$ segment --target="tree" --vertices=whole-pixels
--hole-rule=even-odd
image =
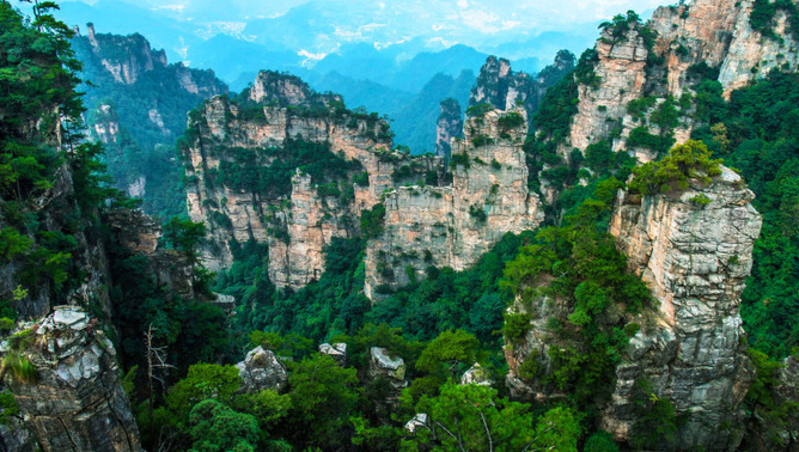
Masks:
[[[442,333],[427,346],[422,353],[416,364],[417,369],[430,374],[437,374],[443,370],[453,376],[459,365],[471,365],[475,361],[477,352],[480,347],[479,341],[472,335],[467,333],[461,329],[453,330],[449,330]]]
[[[358,402],[360,389],[356,387],[358,383],[355,369],[342,368],[328,355],[315,355],[292,365],[289,379],[292,407],[289,418],[296,441],[301,444],[319,446],[328,449],[333,449],[343,444],[349,427],[349,416],[353,414]]]
[[[175,422],[178,426],[186,423],[189,419],[189,415],[194,406],[205,399],[212,398],[225,402],[230,400],[241,385],[238,369],[234,366],[225,366],[214,364],[195,364],[189,368],[187,376],[172,387],[165,398],[166,406],[174,416]]]
[[[182,219],[178,217],[172,217],[168,223],[164,225],[164,234],[162,239],[166,245],[172,248],[185,253],[189,256],[191,264],[196,264],[198,256],[197,252],[197,248],[204,238],[206,232],[205,225],[201,222],[194,222],[188,219]]]
[[[206,399],[195,405],[190,414],[190,434],[193,444],[189,452],[255,452],[255,448],[258,438],[258,424],[252,415],[236,412],[229,407],[214,399]]]
[[[440,395],[431,399],[424,395],[415,408],[415,412],[428,413],[429,423],[426,432],[417,435],[412,439],[421,446],[428,446],[435,452],[455,451],[468,452],[505,452],[542,451],[576,452],[576,445],[580,435],[579,422],[568,408],[555,408],[544,414],[535,426],[533,414],[529,412],[529,406],[497,397],[497,391],[489,387],[476,385],[462,386],[450,381],[440,388]]]

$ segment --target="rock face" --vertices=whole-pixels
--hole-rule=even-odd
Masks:
[[[457,100],[450,98],[441,101],[440,106],[441,112],[436,125],[436,135],[435,154],[446,161],[448,161],[451,154],[451,142],[453,138],[462,137],[463,125],[463,114],[460,106]]]
[[[395,358],[391,358],[389,351],[386,349],[378,347],[371,347],[370,352],[370,358],[368,372],[370,379],[384,378],[390,385],[392,392],[389,396],[387,402],[393,402],[397,400],[401,392],[408,384],[405,378],[406,366],[403,359],[399,357]]]
[[[636,434],[633,426],[641,413],[637,410],[638,385],[646,382],[651,393],[670,402],[679,415],[686,415],[686,423],[678,431],[675,441],[658,450],[691,450],[698,447],[708,451],[734,451],[742,439],[744,413],[741,405],[754,375],[745,352],[744,333],[739,313],[740,297],[752,266],[752,251],[763,221],[750,203],[755,197],[735,172],[723,167],[722,173],[706,185],[694,179],[686,191],[650,196],[638,196],[620,192],[611,218],[610,233],[616,237],[618,248],[627,255],[630,269],[648,283],[657,302],[657,310],[638,317],[616,313],[623,321],[636,324],[641,328],[630,340],[626,352],[616,367],[613,391],[608,403],[601,410],[601,427],[614,435],[618,441],[626,441]],[[537,376],[532,381],[522,378],[521,365],[527,360],[533,359],[536,375],[548,375],[553,371],[549,353],[551,344],[550,317],[565,319],[574,309],[561,300],[540,297],[528,303],[515,303],[511,310],[530,314],[532,327],[519,344],[506,344],[505,353],[510,369],[506,383],[515,398],[544,401],[567,397]],[[706,206],[693,200],[700,194],[711,200]]]
[[[723,173],[706,186],[696,183],[678,195],[637,196],[621,195],[612,217],[610,231],[618,240],[618,247],[628,255],[630,268],[650,285],[659,305],[656,324],[641,329],[631,341],[624,361],[617,369],[617,378],[613,401],[603,412],[603,427],[620,439],[625,439],[630,431],[633,386],[638,379],[649,380],[657,396],[671,401],[678,413],[691,413],[686,426],[679,431],[676,447],[682,450],[700,445],[709,451],[733,450],[741,441],[742,402],[753,376],[744,352],[742,321],[739,313],[740,297],[751,269],[753,244],[759,235],[762,219],[750,204],[754,197],[737,174],[723,167]],[[704,207],[690,200],[701,193],[712,201]]]
[[[461,378],[461,385],[468,385],[472,384],[484,386],[491,386],[495,383],[490,377],[489,372],[477,363],[475,363],[472,367],[465,372]]]
[[[649,95],[660,104],[670,97],[678,99],[702,79],[701,71],[711,78],[714,69],[718,70],[717,80],[722,84],[725,96],[755,79],[765,77],[770,70],[780,67],[790,69],[797,68],[799,44],[793,39],[785,12],[777,8],[774,30],[779,39],[768,38],[751,28],[750,17],[754,2],[750,0],[696,0],[687,5],[661,7],[656,10],[645,27],[634,26],[621,37],[614,37],[612,28],[604,31],[595,48],[595,56],[588,66],[595,76],[593,85],[585,80],[580,81],[578,111],[573,118],[569,139],[560,145],[559,152],[565,158],[575,147],[583,151],[591,144],[608,139],[615,151],[628,151],[644,162],[657,157],[652,149],[628,145],[628,137],[633,129],[647,124],[630,115],[627,109],[630,101]],[[678,144],[687,140],[694,125],[690,108],[680,112],[678,124],[662,130],[650,123],[650,133],[661,135],[671,134]],[[650,118],[653,108],[643,116]]]
[[[350,237],[357,235],[360,212],[377,204],[383,191],[392,186],[394,168],[410,157],[391,151],[392,145],[387,123],[376,116],[354,114],[345,109],[340,97],[323,95],[314,92],[299,78],[262,71],[244,102],[233,102],[223,97],[216,97],[204,104],[199,114],[191,118],[189,126],[192,139],[182,151],[187,162],[187,200],[190,217],[195,221],[206,221],[210,246],[203,249],[202,258],[208,267],[215,270],[232,263],[231,238],[241,244],[252,240],[269,245],[269,273],[271,281],[279,287],[299,288],[318,278],[324,270],[324,248],[335,237]],[[280,150],[299,142],[321,145],[352,165],[345,178],[326,180],[348,196],[328,196],[320,194],[319,182],[293,168],[289,192],[278,192],[269,187],[236,187],[220,177],[220,171],[230,163],[242,165],[235,160],[239,149],[252,150],[255,160],[245,162],[253,167],[265,167],[288,158],[265,151],[271,149]],[[359,185],[352,182],[353,176],[366,173]]]
[[[534,228],[544,219],[538,196],[528,190],[528,171],[522,146],[526,132],[526,118],[524,109],[515,108],[506,113],[495,110],[467,121],[464,139],[452,141],[452,185],[438,187],[403,186],[385,196],[385,208],[384,233],[367,243],[365,293],[372,299],[387,289],[394,289],[408,284],[414,278],[423,279],[429,266],[448,267],[461,271],[471,265],[507,232],[517,233]]]
[[[510,110],[519,105],[523,105],[529,118],[537,111],[544,96],[547,88],[554,85],[574,68],[575,58],[570,52],[563,50],[557,53],[554,63],[544,68],[539,74],[534,77],[523,72],[514,72],[511,68],[510,63],[507,59],[490,56],[480,71],[476,85],[472,90],[469,103],[470,107],[485,103],[492,105],[501,110]]]
[[[74,451],[99,452],[140,451],[139,434],[128,400],[119,381],[114,347],[101,331],[95,331],[93,323],[86,313],[74,306],[58,306],[53,313],[33,327],[31,346],[22,350],[5,352],[18,353],[28,358],[36,369],[37,381],[26,383],[11,376],[7,378],[20,410],[24,413],[27,425],[45,451]]]
[[[260,346],[247,353],[245,360],[236,364],[243,382],[241,390],[248,393],[252,393],[270,389],[279,391],[283,389],[288,381],[288,374],[286,368],[271,350],[265,350]]]
[[[345,366],[347,362],[347,343],[336,343],[332,344],[324,343],[319,346],[319,352],[326,355],[331,356],[340,366]]]
[[[117,188],[124,190],[131,196],[145,198],[145,211],[163,213],[166,204],[175,210],[172,181],[179,175],[180,167],[171,148],[186,128],[186,113],[202,101],[216,94],[227,93],[227,86],[215,77],[213,72],[187,68],[181,64],[168,64],[165,51],[152,49],[150,43],[139,34],[125,36],[96,33],[92,24],[88,24],[88,35],[73,37],[71,44],[83,66],[82,78],[93,83],[81,85],[88,111],[84,116],[90,131],[90,137],[105,144],[108,170],[115,180]]]

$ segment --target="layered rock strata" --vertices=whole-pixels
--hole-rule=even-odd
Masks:
[[[463,140],[453,140],[451,169],[453,180],[451,185],[438,187],[422,186],[409,186],[401,187],[386,195],[384,202],[386,210],[384,232],[367,244],[365,293],[373,299],[383,293],[406,285],[415,279],[422,280],[429,266],[448,267],[461,271],[474,263],[508,232],[517,233],[537,227],[544,218],[539,198],[528,189],[528,171],[522,146],[526,135],[526,114],[524,109],[517,107],[507,112],[493,111],[467,121]]]
[[[692,179],[687,190],[651,196],[641,196],[620,192],[611,218],[610,233],[616,237],[618,248],[628,256],[629,269],[651,286],[657,309],[637,317],[627,316],[620,319],[641,328],[632,338],[616,370],[611,399],[601,410],[601,427],[623,442],[638,434],[635,425],[641,414],[639,409],[640,387],[648,387],[646,396],[670,401],[677,414],[685,419],[672,443],[664,443],[662,450],[691,450],[698,447],[708,451],[734,451],[742,439],[744,414],[742,403],[754,375],[747,356],[739,308],[744,287],[752,266],[752,252],[762,224],[761,217],[751,204],[754,196],[735,172],[722,167],[722,173],[707,184]],[[543,376],[553,372],[548,348],[555,346],[549,320],[553,317],[566,319],[573,310],[565,301],[540,296],[528,303],[518,302],[510,309],[532,315],[532,326],[520,344],[508,344],[505,353],[510,369],[506,382],[515,398],[544,401],[567,397],[541,376],[530,382],[520,376],[522,363],[532,358]],[[705,196],[710,203],[697,202]]]
[[[250,109],[255,108],[258,119],[244,118],[241,105],[224,97],[216,97],[204,104],[199,114],[191,119],[189,127],[197,133],[184,152],[186,162],[188,212],[194,221],[204,221],[210,225],[208,237],[210,245],[203,250],[202,257],[208,267],[216,270],[232,263],[231,238],[241,244],[251,240],[269,244],[269,272],[271,281],[279,287],[299,288],[318,278],[324,270],[324,247],[335,237],[349,237],[358,233],[357,219],[361,211],[377,204],[383,191],[391,187],[394,168],[406,157],[393,151],[387,123],[375,116],[358,116],[344,109],[340,97],[318,95],[299,79],[270,72],[261,72],[248,95]],[[344,160],[358,162],[367,176],[362,185],[340,180],[339,189],[352,190],[352,197],[346,200],[333,196],[322,196],[310,176],[297,170],[291,180],[291,192],[287,195],[230,188],[217,179],[221,162],[232,159],[236,149],[256,150],[256,160],[244,163],[253,167],[266,167],[277,159],[262,150],[285,147],[288,139],[323,144]],[[220,225],[220,217],[230,222]]]
[[[35,376],[32,381],[19,379],[12,373],[7,379],[19,408],[25,416],[27,426],[35,436],[44,451],[107,452],[141,452],[138,429],[127,397],[120,384],[114,347],[85,312],[74,306],[58,306],[53,313],[32,327],[31,341],[20,350],[8,349],[4,352],[20,355],[35,368]]]
[[[619,248],[628,255],[630,268],[649,284],[659,304],[656,322],[645,326],[631,339],[624,362],[617,369],[613,402],[604,410],[603,427],[620,439],[627,439],[634,421],[632,396],[636,381],[644,379],[651,383],[653,392],[660,398],[668,398],[678,413],[687,415],[687,423],[679,432],[675,446],[679,451],[701,446],[709,451],[733,450],[741,441],[742,402],[753,376],[745,351],[744,336],[739,308],[743,291],[752,266],[752,250],[762,225],[761,217],[751,204],[754,196],[735,172],[723,167],[723,173],[706,186],[694,180],[689,189],[679,194],[637,197],[621,193],[611,220],[610,233],[617,237]],[[705,205],[694,201],[700,193],[711,200]]]
[[[696,0],[687,5],[659,7],[645,27],[633,25],[622,36],[614,35],[614,27],[606,29],[597,42],[593,61],[585,68],[592,72],[591,83],[584,79],[580,82],[578,110],[573,119],[569,137],[558,149],[565,158],[575,147],[583,151],[591,144],[610,139],[614,151],[627,151],[646,162],[656,157],[652,149],[628,145],[628,137],[634,128],[648,125],[650,133],[664,136],[670,133],[678,144],[687,140],[694,126],[693,109],[681,110],[678,124],[663,130],[648,121],[656,107],[644,113],[645,121],[628,113],[629,101],[651,95],[659,104],[670,98],[679,100],[684,93],[693,93],[693,87],[704,77],[714,77],[721,83],[725,96],[776,69],[796,70],[799,59],[799,45],[793,37],[789,19],[781,8],[775,8],[774,29],[777,38],[770,38],[753,29],[750,21],[754,0]]]

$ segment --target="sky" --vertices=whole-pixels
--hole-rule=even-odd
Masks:
[[[653,0],[451,0],[427,0],[422,2],[405,0],[370,0],[369,3],[401,8],[418,4],[420,14],[447,11],[453,16],[458,16],[464,26],[477,29],[483,32],[495,32],[514,27],[521,27],[532,21],[538,24],[554,23],[563,24],[570,22],[590,22],[607,18],[630,9],[640,12],[662,5],[663,1]],[[292,8],[311,0],[139,0],[132,3],[185,19],[206,19],[215,17],[221,20],[248,20],[256,18],[273,18],[284,14]],[[356,0],[313,0],[322,3],[346,3],[355,6],[362,2]],[[92,5],[99,0],[61,0],[66,1],[81,1]]]

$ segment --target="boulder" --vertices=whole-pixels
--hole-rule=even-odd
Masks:
[[[332,344],[324,343],[319,346],[319,353],[330,356],[341,366],[345,366],[347,361],[347,343],[336,343]]]
[[[241,391],[251,393],[272,389],[280,391],[286,386],[288,379],[288,373],[285,366],[271,350],[266,350],[260,346],[247,353],[245,360],[236,364],[242,381]]]

